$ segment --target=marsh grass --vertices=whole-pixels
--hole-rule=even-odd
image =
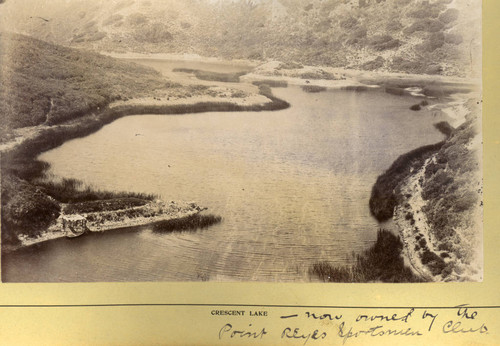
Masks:
[[[59,182],[47,181],[37,182],[37,186],[45,193],[60,202],[65,203],[81,203],[73,207],[76,209],[85,208],[84,202],[107,200],[115,200],[124,199],[128,200],[135,199],[145,201],[150,201],[158,198],[158,196],[151,194],[128,192],[122,192],[106,191],[94,188],[89,186],[85,186],[81,181],[74,179],[66,179],[66,178]]]
[[[246,72],[226,73],[217,72],[201,70],[184,68],[174,68],[172,72],[180,72],[194,74],[197,79],[209,81],[225,82],[229,82],[236,83],[240,82],[240,77],[246,74]]]
[[[302,90],[309,93],[315,93],[322,92],[327,90],[327,88],[323,86],[308,85],[305,85],[301,86]]]
[[[421,282],[424,280],[412,273],[411,269],[404,265],[404,261],[401,255],[403,245],[399,237],[386,230],[379,230],[377,234],[377,239],[374,245],[362,253],[356,256],[355,263],[351,266],[334,266],[326,262],[316,262],[310,269],[310,274],[318,277],[325,282],[380,282]]]
[[[348,86],[345,86],[341,87],[341,90],[351,91],[360,92],[367,91],[368,89],[368,87],[363,85],[352,85]]]
[[[437,129],[442,133],[448,137],[450,137],[455,129],[446,121],[440,121],[442,122],[435,123],[434,126]]]
[[[264,84],[269,86],[270,87],[275,87],[273,88],[282,87],[288,87],[288,82],[284,80],[273,80],[268,79],[264,80],[261,80],[253,81],[252,84],[258,86],[264,85]]]
[[[291,104],[273,96],[270,88],[266,84],[259,87],[260,93],[270,99],[269,103],[245,106],[227,102],[205,102],[188,105],[175,105],[125,106],[114,108],[105,108],[97,115],[84,116],[76,123],[52,126],[42,131],[37,137],[26,140],[13,150],[2,154],[1,159],[2,183],[2,212],[14,197],[19,195],[19,189],[37,191],[36,200],[25,198],[20,201],[23,205],[22,210],[37,216],[28,218],[18,213],[2,213],[2,239],[15,239],[15,234],[19,232],[20,228],[14,225],[22,224],[23,228],[33,230],[32,235],[36,235],[44,229],[45,225],[55,220],[58,215],[58,203],[82,203],[92,201],[122,198],[136,198],[146,200],[153,200],[157,196],[125,192],[114,192],[97,190],[91,187],[83,187],[82,182],[72,179],[66,179],[60,182],[46,181],[43,176],[50,165],[36,159],[40,153],[58,147],[68,140],[84,137],[99,130],[104,126],[123,116],[141,114],[173,114],[196,113],[214,111],[255,111],[278,110],[288,108]],[[50,204],[54,211],[44,213],[44,206]],[[49,215],[49,219],[40,221],[39,214]],[[8,177],[12,177],[13,184],[3,184]],[[47,202],[51,197],[57,206]],[[22,179],[22,183],[17,180]]]
[[[205,215],[196,214],[194,215],[181,218],[164,221],[157,223],[153,226],[153,232],[172,232],[195,231],[201,229],[207,228],[210,226],[221,222],[222,220],[221,216],[211,215],[213,214]]]
[[[98,212],[113,211],[143,206],[148,203],[148,199],[145,199],[150,196],[145,196],[146,198],[129,197],[125,197],[109,199],[90,201],[67,204],[64,210],[65,214],[74,214],[87,213]]]

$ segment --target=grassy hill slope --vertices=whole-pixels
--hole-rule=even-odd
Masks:
[[[115,100],[144,95],[156,89],[163,88],[168,81],[153,69],[120,61],[91,52],[84,52],[51,44],[22,35],[2,33],[0,37],[3,46],[0,51],[1,71],[0,98],[0,112],[2,116],[1,129],[4,133],[10,129],[43,124],[56,124],[91,112]]]
[[[6,20],[7,24],[31,35],[61,44],[115,52],[154,52],[193,53],[230,58],[271,59],[299,62],[303,64],[338,66],[361,69],[464,76],[478,74],[481,57],[480,40],[481,3],[477,0],[247,0],[226,1],[172,0],[167,1],[145,0],[119,0],[88,4],[74,1],[65,2],[56,0],[50,8],[23,5],[21,9],[13,3],[4,4],[23,12],[12,16],[16,22]],[[18,3],[28,3],[32,0],[25,0]]]

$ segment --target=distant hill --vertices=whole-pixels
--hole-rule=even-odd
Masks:
[[[477,0],[238,0],[231,1],[185,0],[119,0],[94,3],[55,0],[50,8],[39,5],[28,6],[29,0],[3,4],[13,13],[11,21],[6,21],[6,26],[15,27],[22,32],[56,43],[97,50],[119,52],[188,53],[229,58],[270,59],[299,62],[303,64],[337,66],[360,69],[463,76],[477,75],[480,71],[481,50],[480,33],[481,2]]]
[[[2,33],[0,37],[3,49],[0,50],[0,60],[2,64],[0,79],[0,112],[2,119],[1,129],[3,133],[9,129],[42,124],[54,124],[86,114],[115,100],[146,94],[150,91],[165,87],[166,79],[153,69],[107,57],[91,52],[86,52],[51,44],[22,35]]]

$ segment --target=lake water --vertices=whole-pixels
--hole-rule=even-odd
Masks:
[[[118,120],[87,137],[69,141],[60,147],[42,154],[40,158],[51,164],[50,174],[59,177],[76,178],[100,189],[157,193],[167,200],[194,201],[224,218],[220,224],[195,232],[159,234],[147,228],[115,231],[47,242],[6,255],[2,263],[3,281],[182,281],[205,280],[302,282],[311,280],[307,270],[318,260],[336,264],[351,263],[353,252],[359,253],[374,243],[379,225],[370,214],[368,203],[372,187],[377,177],[400,155],[417,147],[442,140],[443,136],[433,127],[433,123],[448,119],[425,110],[417,112],[408,109],[421,99],[390,95],[379,90],[366,92],[330,91],[312,94],[292,86],[283,89],[274,89],[275,95],[290,102],[292,108],[274,112],[204,113],[169,116],[161,115],[129,116]]]

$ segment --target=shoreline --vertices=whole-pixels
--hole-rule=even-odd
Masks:
[[[53,149],[72,139],[79,138],[92,134],[108,124],[122,117],[130,115],[155,114],[169,115],[221,111],[255,111],[278,110],[288,108],[291,104],[274,96],[270,89],[260,88],[259,93],[251,95],[250,101],[243,98],[216,98],[207,96],[184,98],[167,102],[154,98],[158,102],[154,103],[148,98],[111,103],[97,113],[89,114],[60,124],[50,125],[40,125],[27,129],[21,129],[23,135],[0,146],[1,159],[3,167],[9,167],[9,162],[21,162],[21,169],[30,166],[35,166],[34,177],[41,177],[46,168],[42,165],[37,165],[37,158],[40,153]],[[39,232],[39,236],[32,238],[22,237],[20,245],[8,244],[3,244],[2,251],[7,252],[23,247],[29,246],[42,242],[63,237],[67,234],[62,233],[52,225]],[[125,223],[121,222],[109,223],[105,226],[99,226],[99,231],[142,225],[172,219],[179,219],[190,215],[184,213],[173,217],[153,219],[138,219]],[[16,174],[11,172],[6,174]]]
[[[32,246],[49,241],[62,238],[74,238],[85,235],[85,233],[97,233],[138,227],[151,225],[165,221],[180,219],[198,214],[207,209],[201,207],[194,203],[181,203],[185,206],[179,206],[180,203],[172,202],[168,205],[163,201],[158,200],[145,206],[148,209],[154,209],[158,212],[161,211],[158,215],[150,216],[124,217],[120,220],[99,220],[89,221],[88,217],[99,218],[103,218],[103,216],[115,213],[130,211],[135,208],[115,210],[116,211],[85,213],[79,214],[61,214],[58,219],[37,237],[30,237],[26,235],[19,236],[20,244],[16,245],[6,245],[2,246],[2,253],[9,253]],[[87,219],[87,228],[85,232],[80,235],[71,237],[70,232],[63,229],[63,219],[66,217],[76,216],[74,215],[82,216]],[[165,206],[170,209],[164,210]]]
[[[103,126],[127,115],[156,114],[168,115],[217,111],[255,111],[284,109],[290,106],[287,102],[274,97],[270,92],[264,92],[241,98],[231,97],[214,97],[206,95],[201,95],[185,98],[162,99],[155,97],[148,97],[112,102],[98,112],[52,126],[48,125],[34,126],[32,133],[27,128],[23,128],[27,135],[16,138],[10,143],[0,145],[0,152],[6,156],[11,156],[17,152],[22,157],[30,162],[36,161],[36,157],[43,151],[49,150],[61,145],[68,140],[86,136],[97,131]],[[412,86],[423,80],[432,80],[435,84],[437,80],[446,80],[452,84],[458,80],[447,77],[436,78],[436,76],[407,75],[401,74],[358,71],[324,68],[330,71],[349,71],[352,79],[339,74],[339,79],[308,79],[299,77],[270,75],[250,73],[242,77],[243,84],[262,79],[277,80],[284,80],[295,85],[315,85],[341,89],[348,87],[357,87],[378,88],[383,87],[384,83],[394,78],[409,81]],[[22,248],[66,236],[63,232],[55,230],[50,232],[41,232],[41,237],[26,239],[18,248]],[[103,231],[144,225],[164,220],[164,217],[157,220],[136,220],[136,223],[111,223],[98,231]],[[422,275],[408,245],[408,235],[398,226],[400,235],[405,246],[405,256],[417,274]],[[437,110],[445,112],[449,109],[460,107],[457,97],[453,102],[444,102],[437,105]],[[367,74],[372,76],[371,82],[376,81],[385,81],[381,85],[365,84]],[[323,72],[323,68],[313,68],[306,71]],[[181,214],[166,219],[181,218],[189,215]],[[468,85],[471,81],[459,79],[464,85]],[[10,252],[8,245],[2,247],[2,251]],[[411,89],[407,94],[417,97]],[[58,140],[52,140],[55,133]],[[364,84],[358,80],[365,80]],[[132,57],[136,59],[141,57]]]
[[[373,71],[345,68],[314,65],[300,65],[303,67],[296,69],[288,69],[280,70],[285,73],[282,75],[274,75],[277,77],[285,77],[288,71],[296,72],[298,70],[305,72],[320,69],[328,72],[335,73],[360,81],[361,84],[363,80],[373,82],[377,81],[382,83],[389,82],[397,83],[407,81],[444,84],[468,84],[481,86],[481,80],[478,78],[469,78],[441,75],[436,75],[416,74],[400,72],[380,71]],[[239,59],[229,60],[216,57],[209,57],[196,54],[166,53],[151,53],[147,54],[131,52],[125,52],[121,53],[115,52],[101,51],[100,54],[120,59],[129,60],[138,60],[143,59],[148,60],[169,60],[176,61],[203,62],[222,64],[227,64],[233,66],[254,66],[255,69],[265,73],[256,73],[261,76],[270,77],[267,73],[274,73],[275,69],[282,62],[275,60],[261,60]]]
[[[406,162],[406,169],[410,168],[410,172],[407,176],[397,177],[394,190],[398,190],[399,197],[394,207],[393,213],[389,220],[393,221],[404,245],[403,255],[413,272],[429,282],[464,281],[481,281],[481,270],[474,272],[477,267],[473,262],[470,267],[454,252],[441,248],[441,242],[436,237],[435,230],[427,217],[426,205],[430,202],[424,198],[424,188],[427,180],[426,171],[430,165],[435,164],[442,149],[438,146],[422,157],[426,159],[415,167],[415,162]],[[436,144],[449,145],[448,142],[457,131],[471,121],[470,116],[474,117],[475,111],[466,104],[480,98],[480,95],[464,94],[455,94],[449,102],[437,104],[438,109],[450,117],[455,129],[444,141]],[[468,147],[481,144],[476,135]],[[442,266],[443,270],[437,270],[438,266]],[[467,243],[459,243],[467,247]],[[379,183],[379,178],[373,187]],[[472,268],[472,275],[468,272]],[[399,157],[397,161],[407,153]]]

